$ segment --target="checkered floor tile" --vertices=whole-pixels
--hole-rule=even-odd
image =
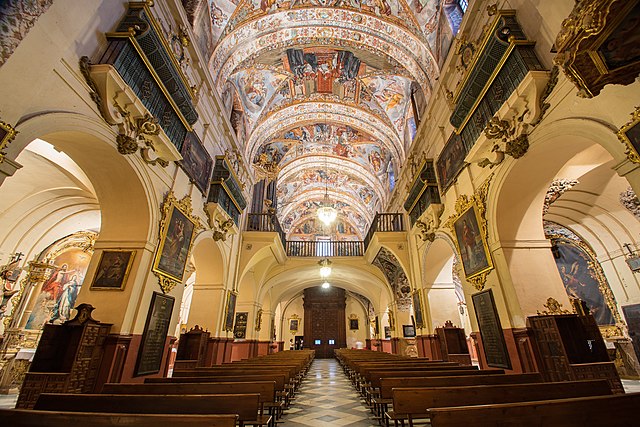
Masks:
[[[287,412],[283,419],[282,427],[297,427],[301,426],[318,427],[337,426],[361,427],[378,426],[377,422],[370,417],[371,415],[368,409],[361,401],[359,396],[345,376],[335,359],[315,359],[292,406]]]

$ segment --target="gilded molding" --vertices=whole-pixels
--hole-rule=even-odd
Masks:
[[[559,302],[555,299],[551,297],[549,297],[546,302],[543,306],[547,310],[537,311],[537,315],[552,315],[571,314],[572,312],[563,308],[563,304]]]
[[[634,82],[640,69],[640,62],[631,58],[626,58],[620,63],[615,62],[609,63],[603,52],[602,47],[610,54],[620,54],[619,50],[626,47],[611,48],[614,50],[608,50],[608,38],[616,32],[624,21],[627,26],[635,24],[625,20],[633,15],[633,11],[637,6],[638,0],[578,0],[569,16],[563,21],[561,30],[557,36],[555,44],[558,53],[553,62],[562,68],[567,77],[578,89],[578,96],[586,98],[596,97],[607,84],[618,84],[627,85]]]
[[[599,326],[601,332],[604,338],[623,337],[626,324],[622,318],[618,309],[615,297],[609,285],[604,272],[595,254],[589,245],[580,238],[570,238],[562,234],[546,234],[546,237],[552,241],[557,240],[568,242],[573,245],[577,246],[581,249],[588,255],[587,266],[589,271],[592,276],[598,283],[598,288],[612,314],[616,324]]]
[[[472,283],[476,289],[480,291],[484,289],[487,276],[494,268],[491,259],[491,255],[488,250],[488,225],[486,217],[486,204],[490,183],[494,175],[493,172],[474,193],[471,197],[464,195],[460,195],[455,204],[455,214],[450,216],[445,223],[444,226],[449,229],[458,250],[458,256],[462,259],[461,251],[459,246],[455,237],[455,230],[454,223],[469,209],[475,207],[477,210],[478,223],[487,254],[488,268],[485,269],[471,276],[466,277],[466,281]]]
[[[159,261],[162,251],[162,241],[166,236],[171,219],[172,209],[175,207],[190,221],[194,224],[194,230],[189,245],[186,258],[187,262],[198,230],[202,230],[204,228],[199,218],[193,214],[191,197],[187,195],[179,201],[171,190],[166,196],[161,208],[162,217],[159,226],[159,243],[154,260],[154,266],[152,269],[153,273],[158,277],[160,287],[163,293],[168,293],[180,282],[175,278],[164,273],[156,267]]]
[[[157,120],[147,110],[134,109],[133,105],[140,102],[124,82],[117,81],[120,77],[117,72],[107,65],[111,69],[105,72],[101,69],[98,73],[103,81],[100,87],[93,74],[95,70],[88,57],[82,56],[79,62],[80,70],[88,86],[91,99],[96,103],[99,113],[107,124],[117,126],[118,134],[115,140],[119,154],[130,155],[139,151],[141,157],[147,164],[165,167],[169,166],[169,161],[151,153],[158,153],[157,142],[161,140],[161,135],[166,137]],[[106,84],[107,79],[113,79],[108,82],[114,84]],[[115,91],[111,97],[111,91]]]
[[[625,153],[630,161],[634,163],[640,163],[640,154],[626,133],[640,123],[640,105],[635,110],[635,111],[631,113],[631,120],[621,127],[616,134],[618,138],[625,146]]]
[[[13,141],[15,137],[18,133],[12,126],[5,122],[0,120],[0,164],[4,161],[6,154],[5,150],[9,144]]]

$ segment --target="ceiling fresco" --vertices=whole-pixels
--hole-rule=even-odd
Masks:
[[[253,162],[257,174],[269,170],[271,179],[276,179],[277,215],[290,239],[312,240],[322,235],[343,240],[363,239],[376,211],[383,211],[390,198],[396,176],[417,131],[416,98],[425,106],[464,13],[457,0],[207,0],[214,48],[210,54],[209,68],[239,143],[244,147],[244,156]],[[339,212],[338,221],[328,228],[315,220],[315,212],[322,202],[326,192]]]

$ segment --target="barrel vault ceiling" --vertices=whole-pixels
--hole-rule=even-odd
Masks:
[[[376,212],[384,210],[394,186],[394,182],[416,132],[416,98],[424,105],[428,100],[453,38],[452,26],[459,25],[462,15],[457,0],[208,0],[212,35],[209,68],[237,136],[244,148],[244,156],[252,161],[256,174],[277,179],[277,213],[290,240],[314,240],[320,235],[342,240],[361,240]],[[329,229],[316,220],[315,213],[326,193],[339,212],[338,219]]]

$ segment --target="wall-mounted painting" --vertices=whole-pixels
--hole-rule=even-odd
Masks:
[[[413,325],[403,325],[403,337],[408,338],[416,337],[416,327]]]
[[[634,163],[640,163],[640,107],[637,107],[635,111],[631,115],[631,120],[627,123],[618,131],[617,135],[621,142],[625,143],[627,157]]]
[[[78,232],[59,240],[46,249],[41,256],[43,261],[52,264],[54,268],[48,269],[49,275],[45,280],[34,303],[32,311],[24,328],[37,330],[42,329],[45,323],[59,324],[71,319],[71,311],[75,306],[76,299],[84,280],[93,252],[93,244],[98,235],[91,232]]]
[[[350,318],[349,321],[349,329],[352,330],[358,330],[359,328],[359,320],[356,318]]]
[[[235,315],[235,309],[237,297],[237,293],[232,291],[228,291],[224,317],[225,321],[224,326],[224,330],[229,332],[233,331]]]
[[[289,322],[289,330],[292,332],[297,332],[299,328],[299,319],[290,319]]]
[[[186,136],[181,150],[182,160],[178,163],[185,171],[192,181],[204,195],[206,197],[209,190],[212,171],[213,169],[213,160],[194,132],[189,132]]]
[[[486,240],[480,228],[479,224],[477,208],[475,204],[471,204],[455,221],[453,225],[454,232],[458,249],[462,262],[466,278],[468,279],[489,270],[493,267]]]
[[[163,208],[165,216],[163,219],[163,231],[157,253],[154,262],[153,271],[178,282],[182,282],[195,229],[196,224],[184,210],[173,201],[176,199],[170,198]]]
[[[466,154],[461,136],[455,133],[453,133],[446,144],[437,160],[436,165],[441,194],[444,194],[447,189],[454,181],[460,172],[465,167],[465,163],[464,159]]]
[[[135,251],[129,250],[104,250],[101,254],[100,262],[99,263],[91,285],[91,290],[123,290],[135,257]]]

